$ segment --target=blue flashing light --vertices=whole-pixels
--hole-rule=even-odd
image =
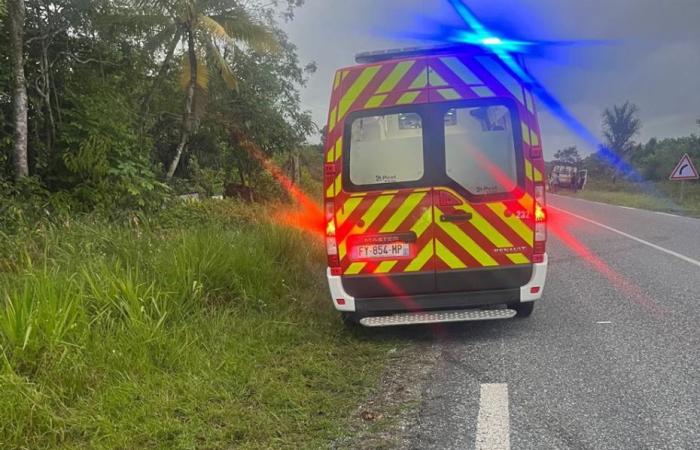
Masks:
[[[528,47],[535,47],[541,44],[548,44],[531,41],[511,40],[498,36],[486,27],[466,5],[462,0],[447,0],[467,25],[470,30],[446,30],[444,38],[452,42],[482,47],[497,56],[510,71],[525,83],[529,85],[532,91],[537,97],[561,122],[578,135],[594,148],[598,149],[600,154],[608,163],[619,171],[630,176],[636,181],[642,180],[639,174],[613,151],[605,146],[583,123],[573,116],[564,105],[524,68],[515,55],[527,53]]]

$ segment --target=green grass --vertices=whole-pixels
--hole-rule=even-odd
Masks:
[[[220,448],[319,448],[343,433],[345,422],[380,374],[388,346],[343,329],[327,297],[322,244],[293,231],[255,221],[249,208],[224,201],[175,208],[154,219],[134,219],[128,227],[85,218],[56,225],[43,224],[14,235],[0,236],[0,448],[165,448],[169,449]]]
[[[559,194],[574,196],[588,200],[649,210],[665,212],[696,217],[700,217],[700,182],[686,182],[684,197],[683,201],[680,200],[680,184],[676,182],[646,183],[634,183],[619,181],[614,184],[608,181],[592,180],[584,190],[574,194],[566,190],[560,190]]]

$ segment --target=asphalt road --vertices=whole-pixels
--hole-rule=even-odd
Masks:
[[[550,196],[549,274],[544,296],[529,319],[469,323],[430,330],[440,342],[441,354],[423,394],[418,423],[411,433],[412,448],[615,449],[700,449],[700,220],[593,203],[571,198]],[[630,235],[626,236],[587,221],[583,217]]]

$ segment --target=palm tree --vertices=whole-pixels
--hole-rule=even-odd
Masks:
[[[279,44],[271,30],[253,18],[249,11],[235,0],[140,0],[139,5],[150,17],[161,23],[161,30],[156,37],[158,43],[167,43],[166,55],[156,80],[165,73],[166,68],[174,56],[178,44],[182,44],[184,51],[181,75],[181,83],[186,93],[186,100],[180,139],[173,158],[166,173],[167,180],[172,178],[186,149],[195,125],[194,106],[197,89],[203,92],[207,91],[210,74],[213,68],[223,79],[229,88],[234,89],[237,85],[237,80],[227,60],[233,54],[243,45],[263,50],[275,50]],[[150,101],[150,94],[144,102]]]
[[[636,149],[640,147],[634,143],[634,138],[640,131],[642,124],[638,116],[639,112],[638,106],[628,101],[621,106],[615,105],[611,108],[606,108],[603,114],[603,133],[605,140],[605,147],[613,152],[623,160],[628,161]],[[613,181],[615,184],[620,168],[615,167],[613,171]]]

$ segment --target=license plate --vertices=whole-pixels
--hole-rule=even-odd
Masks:
[[[363,245],[358,245],[353,248],[353,259],[356,260],[379,259],[397,259],[410,257],[411,253],[410,243],[395,242],[394,243]]]

